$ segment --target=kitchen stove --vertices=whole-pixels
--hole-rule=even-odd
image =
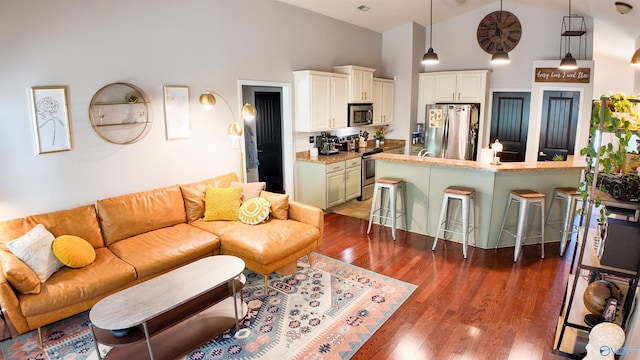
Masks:
[[[372,155],[378,153],[383,152],[383,148],[366,148],[362,155],[361,172],[362,170],[361,187],[361,196],[357,198],[360,202],[368,199],[372,197],[374,188],[375,180],[375,160],[371,158]]]

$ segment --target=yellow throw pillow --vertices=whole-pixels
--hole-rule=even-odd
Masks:
[[[268,218],[270,210],[270,206],[269,202],[265,199],[260,197],[256,197],[246,201],[240,206],[239,211],[239,219],[244,223],[249,225],[253,225],[258,224],[264,221]]]
[[[243,191],[242,187],[237,187],[219,188],[210,187],[206,188],[204,221],[223,220],[229,220],[233,221],[238,220],[238,213],[242,200],[242,195]]]
[[[283,220],[287,220],[288,216],[289,202],[288,203],[289,195],[287,194],[280,194],[267,191],[262,191],[260,197],[265,198],[271,205],[271,213],[274,218]]]
[[[60,262],[69,267],[74,268],[80,268],[88,265],[94,262],[96,255],[94,248],[89,242],[79,237],[71,235],[63,235],[58,237],[54,240],[52,245],[53,253]]]

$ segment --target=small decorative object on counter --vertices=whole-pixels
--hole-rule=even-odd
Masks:
[[[493,165],[501,165],[500,157],[497,156],[497,153],[499,153],[503,151],[503,146],[499,141],[497,138],[490,146],[493,152],[493,157],[491,163]]]

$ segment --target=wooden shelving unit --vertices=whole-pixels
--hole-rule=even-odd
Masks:
[[[594,242],[597,230],[591,226],[591,221],[594,199],[598,195],[597,182],[600,157],[599,151],[594,160],[594,168],[593,181],[589,189],[589,193],[583,227],[578,235],[579,249],[579,256],[574,274],[569,276],[565,296],[559,317],[554,351],[567,357],[579,359],[583,358],[591,327],[585,323],[584,318],[589,312],[583,302],[583,295],[594,273],[610,276],[607,280],[616,284],[621,290],[623,295],[613,322],[625,328],[634,301],[636,288],[638,284],[639,274],[638,269],[631,270],[604,265],[600,262],[600,258],[596,253]],[[602,133],[604,126],[604,106],[602,106],[598,130]],[[602,97],[601,100],[603,104],[610,98]],[[596,144],[597,149],[600,144]]]

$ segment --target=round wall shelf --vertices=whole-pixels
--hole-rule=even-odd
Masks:
[[[143,91],[139,88],[131,84],[118,82],[106,85],[96,92],[91,101],[89,111],[89,115],[92,127],[97,134],[103,139],[111,143],[118,144],[130,144],[138,141],[144,137],[150,129],[152,123],[149,111],[149,104]]]

